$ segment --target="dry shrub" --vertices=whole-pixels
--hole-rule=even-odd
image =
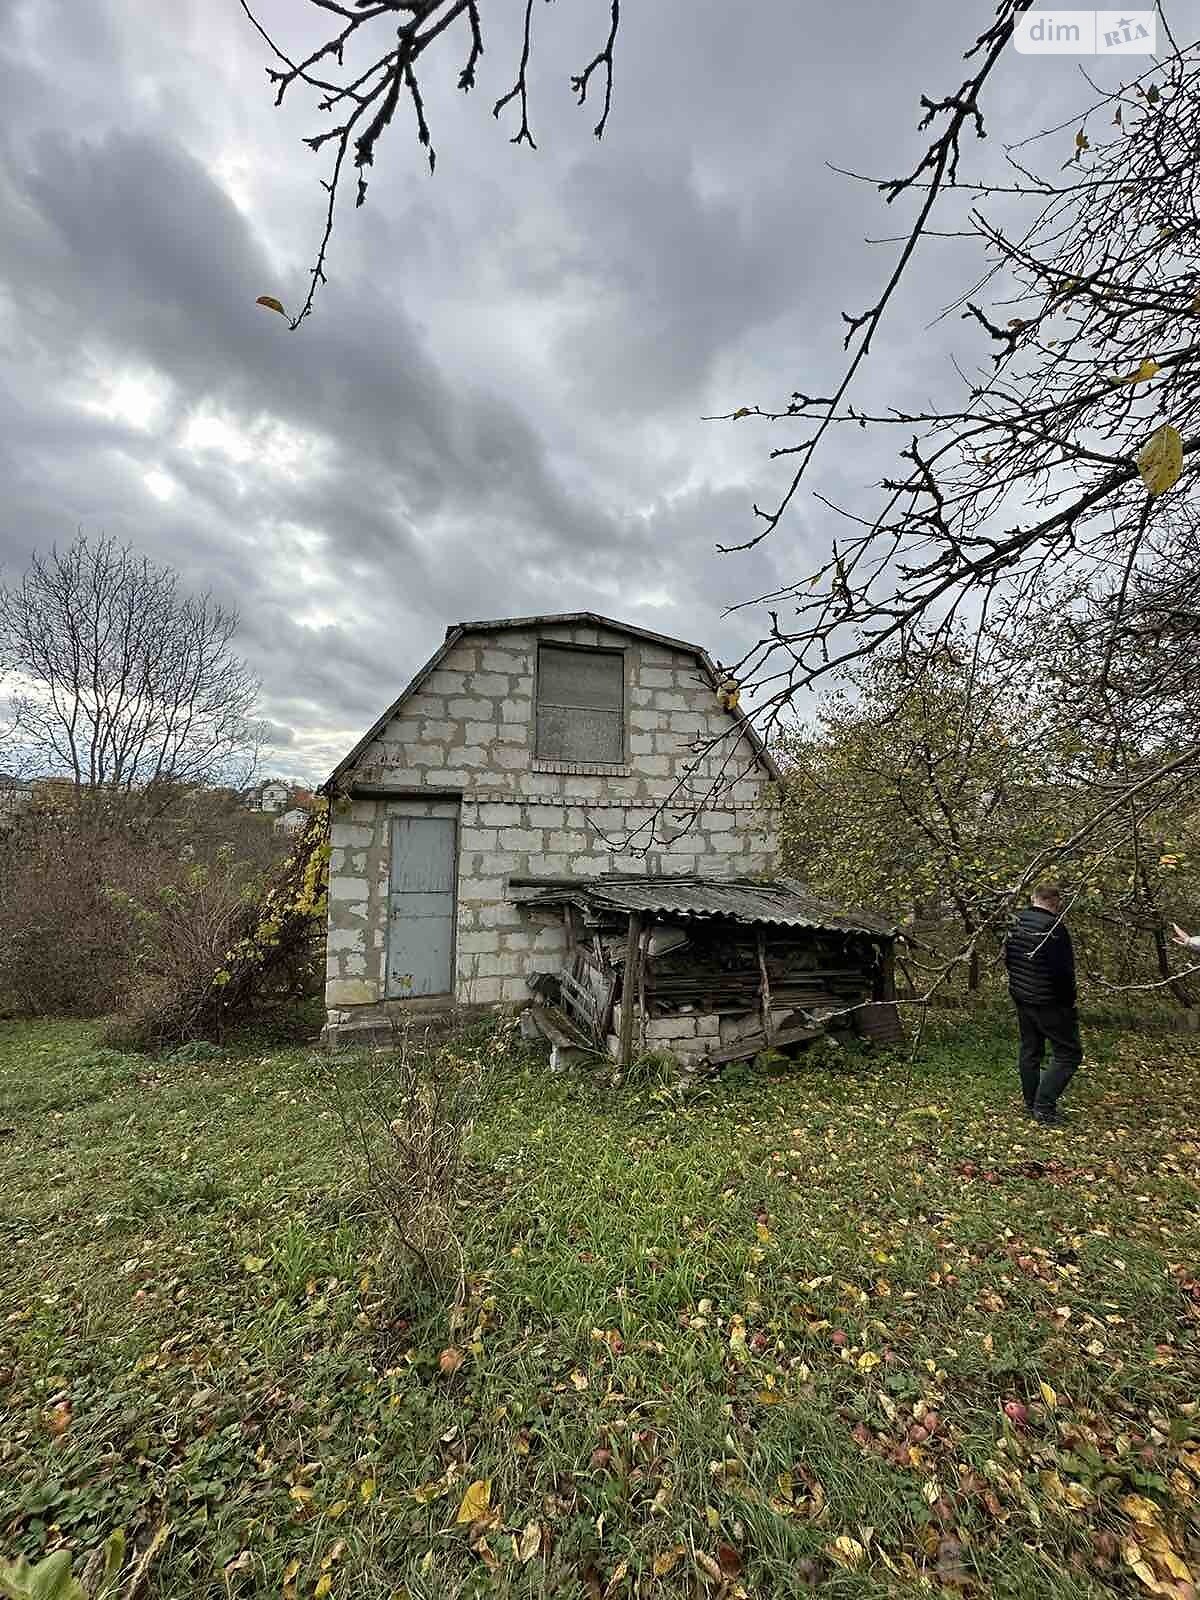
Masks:
[[[391,1247],[435,1289],[463,1294],[465,1275],[460,1220],[467,1201],[465,1145],[480,1109],[487,1101],[495,1076],[512,1053],[516,1037],[516,1018],[505,1017],[482,1037],[466,1033],[437,1048],[406,1024],[394,1025],[395,1046],[390,1052],[371,1056],[368,1067],[335,1059],[322,1065],[321,1082],[331,1098],[349,1152],[375,1205],[388,1221]]]
[[[103,1015],[131,1008],[141,1016],[153,1015],[174,974],[223,955],[225,928],[261,880],[262,866],[274,848],[270,835],[235,812],[197,816],[150,816],[138,805],[119,798],[51,813],[29,813],[0,835],[0,1010],[33,1015]]]
[[[193,1027],[187,999],[207,992],[231,945],[239,936],[262,890],[262,876],[237,861],[231,848],[225,847],[210,864],[190,864],[175,881],[159,884],[140,900],[113,890],[112,899],[133,921],[136,929],[128,985],[122,997],[122,1016],[109,1027],[106,1037],[109,1043],[135,1047],[177,1043],[196,1037],[203,1029]]]
[[[53,816],[24,819],[0,839],[0,1005],[19,1014],[103,1014],[117,1007],[127,981],[133,928],[132,917],[113,906],[105,892],[108,882],[134,883],[142,876],[143,862],[134,840],[97,819]]]

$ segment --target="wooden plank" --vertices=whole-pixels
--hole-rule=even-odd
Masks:
[[[714,1066],[751,1058],[769,1047],[769,1043],[764,1033],[752,1034],[725,1049],[709,1054],[708,1059]],[[779,1030],[770,1047],[778,1048],[818,1038],[825,1034],[826,1030],[823,1026],[806,1024]]]
[[[635,911],[630,914],[628,922],[626,952],[621,1000],[622,1009],[618,1063],[623,1068],[627,1068],[632,1061],[634,1010],[635,994],[637,990],[640,961],[641,914]]]

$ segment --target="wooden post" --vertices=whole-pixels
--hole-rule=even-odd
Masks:
[[[896,998],[895,971],[895,950],[894,941],[889,940],[881,948],[881,992],[879,998],[886,1002],[894,1002]]]
[[[639,933],[638,984],[638,1001],[640,1022],[639,1031],[639,1043],[644,1049],[646,1044],[647,1013],[645,993],[645,984],[646,970],[649,958],[648,952],[651,930],[648,926]]]
[[[621,1000],[622,1013],[619,1040],[619,1065],[626,1069],[632,1061],[634,1010],[640,964],[641,915],[637,911],[630,913],[627,934],[627,944]]]
[[[773,1044],[774,1034],[771,1010],[771,1000],[769,978],[766,960],[766,932],[760,927],[757,931],[757,947],[758,961],[761,978],[761,996],[764,1032],[768,1045]]]

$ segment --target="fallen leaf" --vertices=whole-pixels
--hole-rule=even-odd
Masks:
[[[64,1434],[71,1425],[73,1413],[70,1401],[63,1401],[53,1407],[47,1415],[47,1427],[50,1433],[56,1437]]]
[[[1149,1526],[1156,1526],[1159,1520],[1159,1510],[1154,1503],[1141,1496],[1130,1494],[1120,1500],[1121,1508],[1137,1522]]]
[[[255,1274],[259,1273],[266,1267],[267,1263],[265,1258],[250,1255],[244,1258],[242,1263],[245,1271],[250,1274]]]
[[[461,1350],[453,1347],[448,1347],[440,1353],[438,1361],[439,1368],[443,1375],[450,1376],[457,1372],[465,1362],[465,1355]]]
[[[1058,1397],[1056,1392],[1046,1381],[1042,1380],[1039,1383],[1039,1390],[1046,1405],[1052,1409],[1056,1408],[1058,1401]]]
[[[496,1572],[499,1568],[499,1560],[489,1545],[485,1537],[481,1537],[472,1547],[475,1553],[490,1572]]]
[[[742,1570],[742,1561],[738,1552],[731,1545],[723,1543],[717,1547],[717,1560],[722,1575],[726,1580],[731,1580],[739,1576]]]
[[[628,1573],[629,1569],[629,1564],[628,1560],[623,1559],[614,1570],[604,1591],[605,1600],[611,1600],[614,1595]]]
[[[695,1551],[694,1558],[696,1565],[702,1572],[716,1583],[724,1583],[724,1578],[720,1565],[703,1551]]]
[[[376,1480],[372,1477],[368,1477],[361,1482],[360,1489],[360,1496],[361,1500],[364,1504],[370,1501],[373,1497],[376,1491]]]
[[[456,1519],[458,1524],[472,1523],[488,1515],[490,1507],[491,1479],[481,1479],[473,1482],[466,1491],[460,1504]]]
[[[839,1564],[848,1568],[857,1567],[865,1561],[866,1553],[864,1546],[848,1535],[839,1535],[827,1549],[827,1553]]]
[[[652,1572],[655,1577],[667,1576],[675,1567],[680,1559],[685,1553],[685,1547],[680,1544],[671,1549],[656,1556],[652,1563]]]
[[[314,1590],[314,1600],[325,1600],[325,1597],[329,1595],[332,1588],[332,1577],[329,1573],[325,1573],[319,1578]]]
[[[518,1561],[525,1565],[539,1553],[541,1545],[541,1527],[538,1522],[534,1521],[527,1524],[518,1542],[514,1537],[514,1552]]]

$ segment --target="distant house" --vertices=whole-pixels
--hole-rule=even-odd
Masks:
[[[272,824],[274,831],[289,835],[295,835],[301,832],[309,820],[309,812],[302,808],[295,807],[276,816]]]
[[[245,792],[244,801],[247,809],[271,813],[282,813],[288,808],[291,791],[289,785],[280,780],[267,780]]]
[[[549,1009],[590,1046],[628,1059],[632,1048],[666,1041],[678,1055],[752,1054],[768,1042],[820,1032],[816,1011],[889,999],[891,932],[886,923],[813,901],[797,884],[775,879],[778,834],[769,792],[781,776],[725,679],[701,647],[593,613],[460,623],[326,781],[332,812],[326,1000],[330,1042],[384,1032],[406,1014],[455,1005],[551,999]]]

